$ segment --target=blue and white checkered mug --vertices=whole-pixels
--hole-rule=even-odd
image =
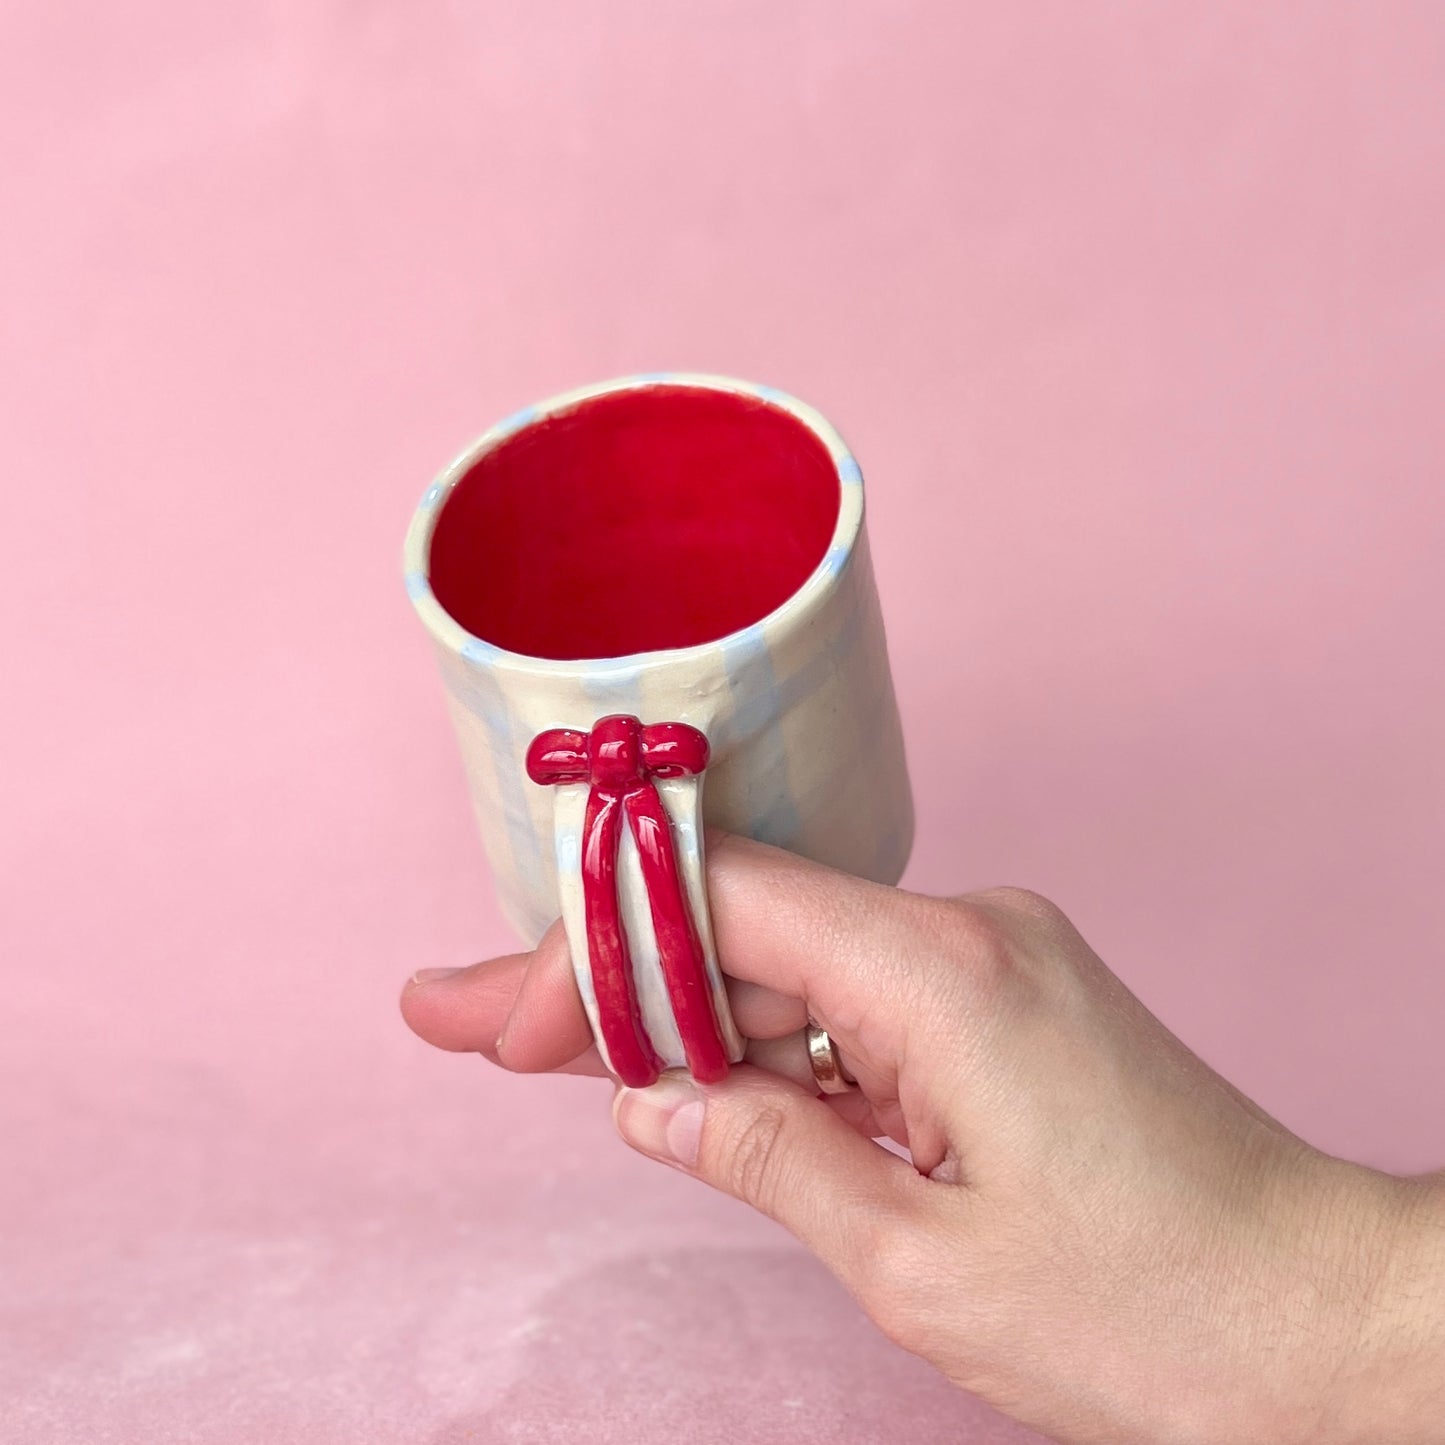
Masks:
[[[812,408],[775,390],[721,377],[674,373],[637,376],[580,389],[528,408],[493,427],[443,471],[423,497],[404,543],[406,587],[434,642],[483,840],[504,911],[529,945],[562,916],[583,1001],[605,1063],[629,1085],[648,1084],[663,1068],[687,1068],[704,1081],[741,1057],[743,1044],[731,1020],[709,922],[703,861],[703,820],[881,882],[897,882],[912,844],[912,805],[882,623],[866,544],[861,472],[836,431]]]

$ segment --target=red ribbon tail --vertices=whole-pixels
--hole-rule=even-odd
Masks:
[[[729,1061],[708,982],[702,946],[682,886],[666,810],[654,786],[650,782],[625,794],[624,805],[637,843],[663,974],[689,1068],[699,1083],[718,1082],[728,1074]]]
[[[596,999],[599,1027],[612,1070],[630,1088],[646,1087],[657,1080],[663,1066],[647,1034],[634,985],[627,943],[619,914],[617,886],[617,863],[621,809],[618,795],[593,786],[588,798],[582,845],[582,874],[590,971]]]

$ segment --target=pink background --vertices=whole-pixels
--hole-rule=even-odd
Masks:
[[[4,833],[0,1434],[27,1443],[1032,1440],[883,1343],[816,1265],[768,1222],[632,1156],[612,1138],[597,1082],[515,1079],[425,1048],[402,1028],[393,997],[407,972],[505,950],[429,653],[399,585],[398,544],[432,471],[496,416],[562,387],[642,368],[720,369],[792,389],[835,419],[860,455],[922,823],[910,883],[940,891],[1016,881],[1054,894],[1126,980],[1200,1053],[1319,1146],[1400,1170],[1445,1164],[1442,998],[1445,658],[1445,11],[1437,4],[638,3],[21,4],[8,12],[4,105]]]

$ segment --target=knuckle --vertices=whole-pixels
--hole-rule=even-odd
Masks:
[[[1063,913],[1051,900],[1030,889],[1004,885],[973,896],[979,900],[1023,919],[1056,927],[1067,922]]]
[[[974,896],[947,900],[952,918],[951,959],[957,972],[966,982],[971,995],[986,999],[1002,992],[1016,971],[1017,956],[1014,940],[1006,920],[978,902]]]
[[[1032,890],[1016,887],[1000,887],[951,900],[963,918],[964,955],[967,971],[985,987],[1001,988],[1006,984],[1017,985],[1081,965],[1093,955],[1066,914],[1049,899]]]
[[[778,1191],[778,1177],[783,1165],[782,1143],[786,1127],[786,1118],[782,1108],[765,1103],[739,1130],[729,1147],[727,1172],[739,1197],[764,1213],[773,1214]]]

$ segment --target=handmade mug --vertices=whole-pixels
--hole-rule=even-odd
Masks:
[[[434,642],[482,836],[504,912],[529,945],[561,915],[584,1005],[604,1063],[626,1084],[641,1087],[675,1066],[710,1082],[742,1056],[711,934],[704,872],[703,820],[881,882],[897,882],[912,844],[912,806],[882,624],[864,532],[861,472],[839,436],[814,409],[775,390],[721,377],[671,373],[631,377],[570,392],[506,418],[457,458],[425,493],[404,543],[406,587]]]

